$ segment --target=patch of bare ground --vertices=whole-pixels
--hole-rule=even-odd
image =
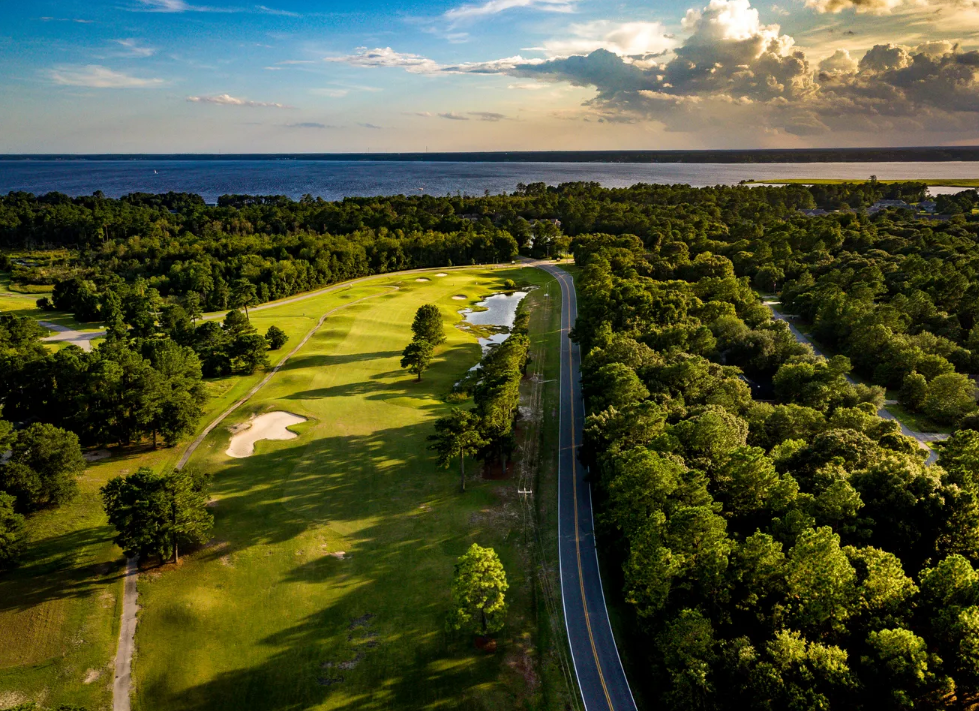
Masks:
[[[0,691],[0,708],[5,709],[28,703],[28,697],[19,692],[13,691]]]
[[[534,659],[534,650],[527,645],[520,644],[511,646],[504,659],[504,664],[512,671],[521,678],[527,692],[531,694],[535,693],[540,683]]]
[[[101,675],[101,671],[94,669],[88,669],[83,679],[83,684],[87,685],[92,683],[96,681]]]
[[[110,458],[112,453],[105,449],[99,449],[82,454],[85,461],[91,463]]]

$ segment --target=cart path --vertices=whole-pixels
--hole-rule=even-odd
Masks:
[[[886,405],[878,410],[878,415],[884,419],[895,421],[899,424],[902,434],[915,439],[919,447],[928,453],[926,464],[934,464],[938,459],[938,452],[929,446],[928,442],[943,441],[948,438],[948,434],[931,433],[923,433],[912,429],[902,422],[887,409]],[[796,340],[811,347],[816,355],[827,358],[826,354],[819,349],[812,341],[795,326],[787,316],[782,314],[773,307],[781,302],[769,300],[763,300],[763,304],[768,307],[775,319],[786,323]],[[848,375],[846,380],[852,384],[856,384],[855,380]]]
[[[41,338],[42,342],[67,342],[81,347],[85,352],[92,352],[92,340],[106,336],[106,331],[91,332],[87,332],[75,330],[50,322],[44,321],[37,321],[40,325],[48,329],[57,332],[53,335]]]

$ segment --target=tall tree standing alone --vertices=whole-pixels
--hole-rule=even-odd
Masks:
[[[436,421],[435,426],[436,433],[427,437],[432,443],[428,448],[437,452],[439,467],[448,468],[454,457],[459,456],[461,491],[466,492],[464,462],[465,456],[474,454],[487,443],[480,434],[480,420],[473,412],[454,407],[450,414]]]
[[[504,626],[507,607],[505,596],[508,586],[505,571],[495,550],[473,543],[469,550],[456,562],[452,588],[453,609],[448,622],[450,629],[456,630],[467,629],[485,635],[499,630]]]
[[[433,358],[433,345],[426,340],[416,338],[404,349],[400,367],[408,369],[412,373],[417,375],[417,381],[422,381],[422,374],[429,366]]]
[[[417,311],[412,326],[415,340],[421,339],[429,342],[434,346],[438,346],[446,341],[443,322],[439,308],[433,304],[422,305]]]

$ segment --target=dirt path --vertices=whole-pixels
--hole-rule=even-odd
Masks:
[[[130,711],[131,668],[134,649],[134,640],[137,622],[137,593],[138,555],[127,559],[119,640],[115,662],[115,674],[113,684],[113,711]]]
[[[40,325],[46,328],[58,332],[54,335],[48,336],[41,339],[44,342],[67,342],[77,345],[87,352],[92,352],[92,340],[106,336],[106,331],[92,332],[84,332],[70,329],[60,325],[44,321],[37,321]]]
[[[938,461],[938,453],[929,446],[929,442],[943,441],[949,437],[944,434],[927,434],[912,429],[903,423],[884,406],[879,409],[878,415],[884,419],[897,421],[903,435],[916,439],[920,448],[928,453],[926,464],[932,464]],[[812,348],[815,354],[828,358],[809,338],[795,327],[786,315],[782,314],[774,308],[780,301],[764,300],[763,304],[770,309],[775,319],[783,321],[787,324],[791,332],[798,342],[808,345]],[[857,381],[848,375],[845,379],[852,384],[857,384]]]

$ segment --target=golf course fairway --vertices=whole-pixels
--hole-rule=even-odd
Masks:
[[[264,387],[209,434],[187,465],[213,474],[214,540],[176,565],[145,568],[139,580],[139,619],[134,666],[133,709],[304,709],[523,708],[539,690],[531,659],[537,654],[536,605],[514,481],[481,481],[477,465],[469,465],[470,487],[461,495],[456,470],[440,470],[426,444],[435,420],[451,408],[443,399],[453,385],[481,356],[475,336],[457,328],[460,293],[475,301],[499,289],[505,279],[554,288],[553,279],[539,269],[474,269],[446,273],[392,275],[356,285],[347,293],[318,296],[254,313],[252,320],[261,333],[271,324],[316,317],[343,302],[377,294],[334,313]],[[471,636],[445,631],[454,561],[474,542],[497,549],[508,573],[510,613],[496,654],[476,650]],[[442,309],[447,337],[421,382],[400,368],[401,351],[411,338],[410,326],[418,306],[434,302]],[[237,459],[226,455],[233,427],[258,414],[279,411],[307,419],[290,427],[297,439],[257,441],[252,455]],[[531,310],[545,305],[546,289],[536,289],[527,300]]]

